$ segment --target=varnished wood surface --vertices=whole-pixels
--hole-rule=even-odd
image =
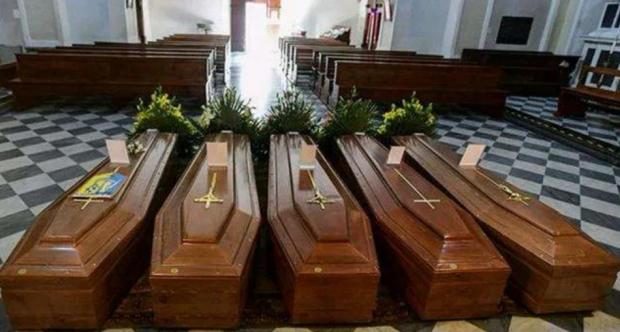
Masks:
[[[47,53],[43,54],[17,54],[19,78],[8,83],[15,96],[17,109],[28,107],[57,96],[106,96],[115,99],[127,101],[137,97],[146,97],[159,86],[163,87],[164,91],[182,97],[191,97],[206,102],[209,95],[211,74],[208,60],[201,56],[177,55],[126,55],[116,54]]]
[[[389,151],[376,140],[365,135],[350,135],[339,138],[337,143],[340,159],[339,166],[360,198],[372,218],[376,239],[383,244],[380,259],[384,271],[394,271],[393,275],[388,275],[396,293],[404,294],[409,304],[422,319],[448,319],[490,316],[499,313],[499,306],[510,271],[505,261],[470,215],[404,161],[399,165],[392,166],[386,164]],[[435,201],[425,203],[423,198]],[[399,284],[398,279],[405,279]]]
[[[164,40],[162,41],[150,42],[145,44],[118,42],[95,42],[95,45],[99,46],[110,47],[137,48],[141,49],[146,48],[164,48],[168,49],[171,48],[191,50],[202,49],[206,50],[215,48],[217,50],[216,63],[218,64],[217,69],[218,72],[223,72],[229,67],[230,42],[226,42],[221,40],[205,41],[201,42],[187,41]]]
[[[17,63],[15,62],[10,62],[12,63],[8,63],[0,64],[0,87],[4,87],[7,88],[8,86],[8,82],[11,80],[15,79],[17,76]]]
[[[315,194],[308,171],[299,169],[299,155],[302,144],[313,144],[311,139],[295,134],[271,136],[269,179],[268,215],[274,249],[274,260],[286,307],[294,323],[346,323],[371,321],[375,305],[379,274],[373,238],[367,216],[319,151],[312,175],[320,192],[332,201],[322,209],[318,204],[307,203]]]
[[[16,247],[0,272],[0,282],[4,302],[13,328],[20,329],[45,329],[98,328],[146,268],[149,259],[143,254],[149,250],[154,212],[162,198],[161,180],[166,176],[165,171],[177,137],[170,134],[146,133],[139,138],[147,151],[131,157],[131,165],[125,166],[111,165],[106,159],[41,213]],[[71,196],[87,179],[96,174],[117,169],[128,178],[124,188],[111,200],[98,203],[93,202],[83,208],[84,203],[75,201]]]
[[[233,328],[238,326],[245,301],[248,278],[261,220],[249,139],[245,136],[228,133],[207,136],[207,142],[226,142],[228,147],[228,168],[208,167],[206,145],[201,148],[160,211],[156,220],[150,276],[154,304],[155,324],[159,327],[212,328]],[[193,201],[209,192],[213,175],[217,176],[214,195],[223,200],[222,204],[214,203],[207,209],[205,203]]]
[[[449,64],[474,65],[471,63],[466,63],[456,59],[439,59],[433,56],[419,55],[402,56],[402,55],[348,54],[341,55],[327,56],[323,58],[322,69],[319,70],[317,84],[321,85],[319,92],[319,96],[324,103],[329,103],[329,98],[333,90],[335,71],[337,63],[342,61],[360,63],[366,63],[366,66],[372,66],[376,63],[385,63],[406,64],[408,63],[424,65],[439,64]],[[314,86],[317,90],[320,87]]]
[[[574,70],[579,59],[578,56],[555,55],[549,52],[473,49],[463,49],[461,59],[465,61],[471,61],[483,65],[497,66],[502,68],[504,72],[501,87],[512,95],[537,96],[558,96],[562,87],[568,86],[570,77],[569,76]]]
[[[290,59],[292,58],[294,47],[300,45],[332,46],[346,46],[346,44],[342,42],[331,39],[321,38],[310,38],[288,37],[283,37],[279,39],[279,44],[281,55],[281,60],[283,64],[288,65]]]
[[[497,67],[456,64],[424,64],[410,63],[376,62],[371,64],[349,60],[336,62],[334,78],[334,86],[329,101],[329,105],[335,105],[341,96],[349,96],[354,86],[359,97],[365,98],[385,103],[399,102],[405,98],[409,98],[415,90],[417,98],[425,102],[456,104],[473,107],[474,110],[494,116],[502,116],[505,104],[506,92],[499,88],[502,77],[502,69]]]
[[[582,66],[577,85],[578,86],[562,88],[558,103],[558,108],[554,115],[561,116],[584,116],[589,101],[600,104],[604,106],[609,110],[613,107],[617,108],[620,104],[620,92],[616,86],[615,90],[609,89],[603,89],[602,84],[607,80],[612,83],[618,77],[620,77],[620,70],[610,68],[600,67]],[[596,82],[595,86],[585,84],[588,78],[597,75],[599,79],[590,79]],[[605,88],[610,88],[612,84],[608,84]]]
[[[163,56],[184,56],[201,57],[207,60],[211,71],[215,69],[215,57],[216,53],[212,50],[183,50],[187,52],[179,52],[178,50],[160,49],[126,49],[116,48],[94,47],[77,47],[73,46],[71,47],[59,47],[48,49],[38,49],[36,53],[56,53],[63,54],[67,53],[90,54],[115,55],[150,56],[148,55]]]
[[[604,297],[612,286],[620,266],[620,260],[596,244],[593,240],[570,224],[562,215],[532,197],[525,203],[508,199],[508,195],[497,186],[505,182],[480,168],[468,169],[458,168],[458,156],[447,147],[422,135],[395,138],[395,142],[406,147],[408,154],[418,167],[431,177],[446,192],[472,214],[500,250],[512,268],[512,272],[508,286],[508,294],[525,305],[530,310],[537,313],[592,310],[600,308]],[[518,189],[510,186],[514,192],[520,193]]]
[[[312,65],[314,69],[318,71],[322,71],[325,67],[325,58],[329,56],[339,56],[356,55],[367,54],[374,55],[397,56],[412,56],[416,55],[419,57],[424,57],[436,59],[440,59],[444,58],[440,55],[417,54],[417,52],[411,51],[399,51],[377,50],[370,50],[355,48],[344,51],[317,51],[313,52]]]

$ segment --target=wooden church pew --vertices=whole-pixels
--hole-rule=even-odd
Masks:
[[[411,56],[417,56],[418,58],[443,59],[443,57],[439,55],[432,55],[418,54],[413,51],[401,51],[379,50],[366,50],[357,48],[353,50],[339,51],[331,52],[333,51],[318,51],[313,53],[313,66],[312,70],[315,78],[314,85],[318,95],[323,86],[323,79],[326,57],[331,56],[338,56],[343,57],[350,56],[353,58],[366,55],[375,56],[386,56],[407,58]]]
[[[230,40],[224,39],[198,40],[181,40],[168,39],[152,42],[150,42],[146,45],[160,45],[180,47],[197,48],[211,47],[215,47],[217,51],[218,72],[222,72],[226,71],[229,66],[229,62],[231,49]]]
[[[19,78],[11,81],[9,85],[15,96],[17,109],[21,109],[41,102],[48,98],[59,96],[107,96],[116,101],[127,101],[137,97],[146,97],[160,86],[167,92],[175,96],[196,98],[203,103],[207,102],[208,62],[202,57],[189,56],[121,55],[59,54],[18,54],[17,59],[19,70]]]
[[[579,57],[573,56],[555,55],[549,52],[515,51],[475,49],[463,49],[461,59],[465,61],[472,61],[482,65],[500,66],[504,71],[504,77],[502,81],[502,88],[507,90],[509,94],[515,95],[538,96],[558,96],[562,87],[568,86],[570,73],[574,70]]]
[[[282,59],[282,63],[285,67],[285,73],[288,69],[287,65],[288,67],[295,46],[302,45],[330,46],[344,46],[348,45],[342,42],[330,39],[303,38],[299,39],[285,40],[282,45],[283,49],[281,51]]]
[[[602,86],[605,81],[609,82],[609,85],[613,85],[613,81],[620,76],[620,70],[612,68],[596,67],[584,66],[581,70],[580,76],[576,87],[563,88],[560,95],[558,103],[558,108],[554,115],[559,116],[585,116],[587,104],[593,102],[608,109],[615,108],[615,112],[620,106],[620,93],[617,89],[603,89]],[[599,82],[594,85],[586,84],[586,79],[591,75],[599,75],[594,77],[601,80],[592,79]]]
[[[307,74],[311,74],[313,63],[313,54],[316,50],[345,51],[349,49],[355,49],[355,47],[351,45],[338,46],[328,45],[297,45],[293,47],[293,51],[285,66],[284,71],[286,76],[294,83],[299,75]]]
[[[505,104],[506,92],[500,89],[500,85],[502,77],[502,69],[497,67],[460,64],[433,64],[411,63],[375,62],[371,64],[359,61],[337,61],[336,66],[333,90],[329,100],[329,105],[333,107],[341,96],[349,96],[355,87],[359,97],[373,100],[382,103],[394,103],[410,97],[414,91],[423,102],[432,102],[473,106],[475,110],[496,117],[502,116]]]
[[[224,72],[227,64],[226,57],[222,57],[223,52],[217,47],[218,46],[192,43],[151,43],[145,44],[117,42],[104,42],[98,41],[93,44],[98,47],[112,47],[123,48],[146,49],[180,49],[185,50],[188,52],[192,52],[198,50],[209,50],[213,49],[217,50],[215,57],[216,67],[217,65],[216,71],[220,73]],[[81,47],[85,45],[80,44],[76,45]]]
[[[316,75],[318,76],[317,83],[320,81],[321,86],[317,87],[319,97],[324,103],[329,103],[329,97],[333,89],[335,68],[338,61],[350,61],[365,62],[370,66],[375,62],[387,62],[410,63],[435,64],[450,63],[461,63],[461,61],[456,59],[442,59],[433,57],[421,56],[401,56],[379,55],[350,55],[336,56],[329,56],[324,59],[325,66],[322,73],[320,72]]]
[[[6,63],[0,64],[0,87],[8,88],[8,82],[16,78],[17,76],[17,63],[15,62],[9,62],[11,63]]]
[[[66,46],[68,47],[45,48],[37,49],[36,53],[54,53],[65,54],[69,53],[90,54],[99,54],[106,55],[110,54],[119,55],[138,55],[175,56],[193,56],[202,57],[209,62],[209,73],[215,70],[215,57],[216,53],[213,51],[193,50],[180,52],[177,50],[163,49],[140,49],[128,48],[130,49],[118,48],[90,47],[74,46]]]
[[[353,48],[351,49],[334,51],[330,50],[317,50],[313,52],[312,64],[314,68],[318,68],[322,66],[323,61],[324,57],[331,55],[336,55],[355,54],[360,53],[367,54],[403,56],[412,55],[420,55],[413,51],[386,50],[369,50],[361,48]],[[423,56],[431,57],[439,59],[444,58],[440,55],[425,55]]]
[[[56,48],[46,48],[38,49],[36,53],[43,54],[76,54],[99,55],[109,55],[122,56],[126,55],[135,56],[166,56],[173,57],[177,56],[186,57],[195,57],[204,59],[207,63],[207,101],[215,94],[215,72],[216,68],[215,61],[215,51],[207,51],[195,50],[191,52],[183,52],[181,53],[164,49],[138,50],[140,49],[121,49],[117,48],[109,49],[91,48],[69,47],[58,47]]]

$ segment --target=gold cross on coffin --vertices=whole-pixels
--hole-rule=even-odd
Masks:
[[[399,176],[408,186],[414,190],[421,199],[416,199],[415,198],[414,203],[423,203],[427,204],[430,208],[434,210],[435,208],[436,207],[432,204],[434,203],[438,203],[442,202],[438,199],[430,199],[426,198],[411,182],[397,169],[395,167],[394,170]]]
[[[316,183],[311,171],[307,171],[312,184],[314,192],[314,197],[306,201],[307,203],[311,204],[315,204],[319,205],[322,210],[325,210],[325,205],[328,204],[332,204],[336,202],[335,200],[327,198],[326,196],[322,195]]]
[[[498,183],[482,172],[477,169],[476,170],[477,173],[485,178],[496,186],[509,197],[506,198],[511,201],[519,202],[525,205],[525,206],[529,206],[528,201],[532,199],[527,196],[517,192],[513,190],[507,185]]]
[[[217,173],[213,173],[211,182],[208,193],[204,196],[199,198],[195,198],[193,202],[200,203],[205,203],[205,209],[209,209],[212,203],[216,203],[219,204],[223,203],[223,199],[218,198],[214,193],[215,188],[217,179]]]

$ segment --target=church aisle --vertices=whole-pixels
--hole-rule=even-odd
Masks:
[[[85,100],[82,104],[50,103],[21,112],[7,111],[0,113],[0,260],[4,261],[39,212],[97,164],[105,155],[105,139],[126,137],[131,128],[134,107],[130,105],[119,109],[96,100]],[[507,122],[473,114],[444,114],[439,117],[438,137],[461,153],[465,145],[472,142],[488,144],[490,148],[480,166],[497,172],[509,182],[539,198],[571,219],[593,238],[620,256],[620,168],[616,167]],[[613,292],[609,296],[604,310],[591,314],[552,315],[533,318],[520,310],[518,314],[483,320],[426,323],[410,321],[390,327],[379,327],[385,332],[393,329],[437,331],[463,330],[514,331],[534,330],[583,331],[610,330],[620,325],[620,282],[616,282]],[[275,55],[233,54],[229,83],[245,97],[251,99],[257,115],[264,115],[278,92],[288,86],[279,71]],[[326,109],[309,90],[303,92],[317,107],[317,112],[324,113]],[[0,329],[7,328],[7,318],[2,314]]]

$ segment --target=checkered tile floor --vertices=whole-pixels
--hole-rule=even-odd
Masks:
[[[467,143],[483,143],[488,147],[480,165],[505,177],[508,182],[536,196],[543,202],[553,207],[572,220],[595,239],[603,244],[620,256],[620,169],[590,156],[506,122],[490,119],[483,116],[470,114],[448,114],[440,117],[438,131],[440,141],[449,144],[462,153]]]
[[[10,252],[6,251],[29,225],[33,218],[58,196],[96,165],[105,156],[105,146],[104,139],[112,137],[124,137],[132,125],[132,108],[118,109],[90,104],[80,105],[57,105],[51,104],[31,109],[25,112],[6,112],[0,116],[0,238],[9,238],[10,244],[0,241],[0,259],[5,260]]]
[[[585,118],[573,117],[557,117],[552,114],[557,110],[557,98],[511,96],[507,100],[507,106],[535,117],[563,127],[569,128],[582,134],[587,135],[620,147],[620,114],[591,107],[586,113]]]
[[[5,260],[35,216],[59,195],[99,162],[104,156],[104,138],[125,136],[130,128],[134,111],[130,106],[120,109],[93,101],[78,105],[62,103],[45,105],[22,112],[7,111],[0,114],[0,259]],[[439,115],[438,138],[461,153],[467,143],[485,143],[488,147],[480,166],[503,175],[507,181],[539,198],[568,217],[585,232],[620,256],[620,169],[563,145],[506,122],[491,119],[480,115],[459,113]],[[415,322],[392,327],[377,327],[372,330],[449,331],[620,331],[620,282],[617,281],[614,289],[608,298],[604,309],[593,313],[534,317],[526,315],[500,317],[482,320],[443,322]],[[326,108],[308,91],[303,92],[323,114]],[[272,75],[273,86],[281,86],[277,75]],[[7,326],[6,320],[0,319],[0,329]],[[244,75],[241,69],[232,75]],[[233,82],[243,81],[233,77]]]

